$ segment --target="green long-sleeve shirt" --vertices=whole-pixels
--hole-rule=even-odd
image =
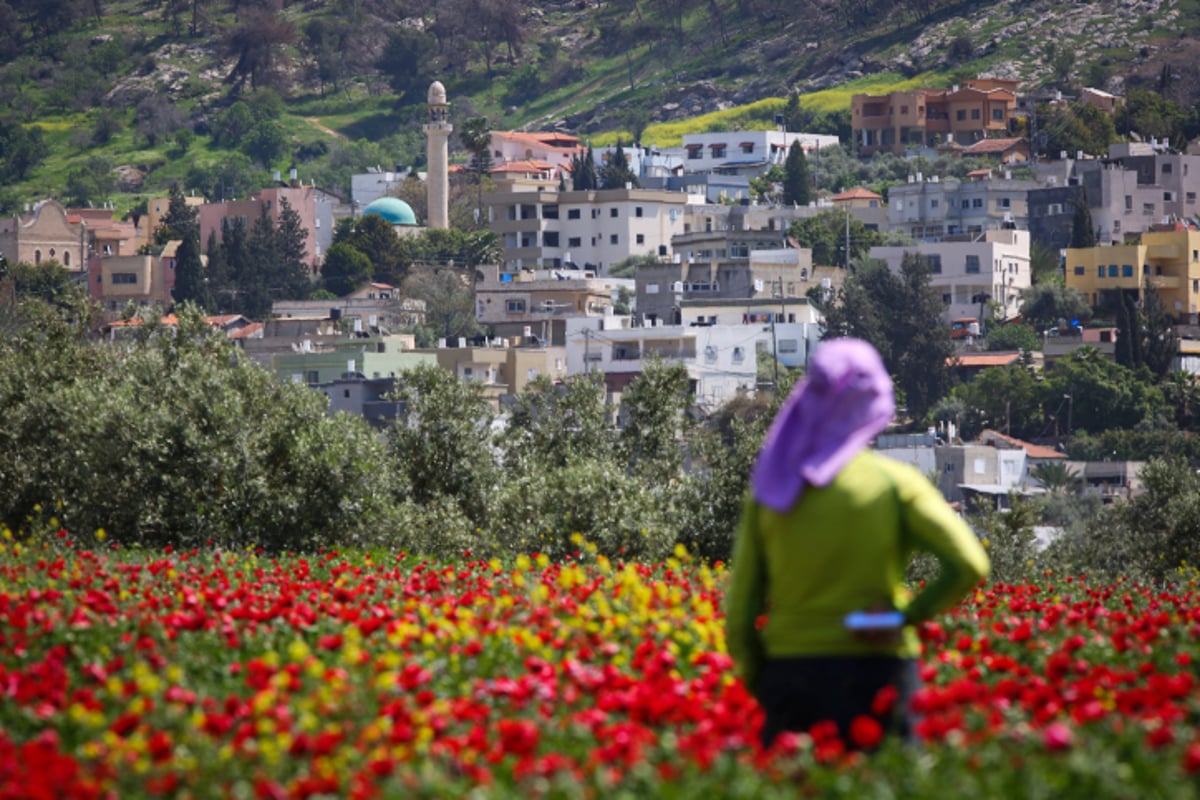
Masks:
[[[937,489],[916,469],[868,450],[856,454],[827,487],[806,486],[798,502],[786,512],[776,512],[747,497],[732,559],[732,574],[726,595],[726,635],[728,649],[746,683],[752,688],[763,657],[873,654],[912,657],[920,651],[913,624],[924,621],[953,604],[990,572],[990,562],[977,537],[946,502]],[[905,611],[906,626],[897,644],[874,645],[844,628],[844,617],[851,611],[892,608]],[[930,552],[940,563],[940,574],[911,599],[903,581],[909,558],[918,551]],[[766,625],[757,630],[756,619],[766,613]]]

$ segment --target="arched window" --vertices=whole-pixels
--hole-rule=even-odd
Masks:
[[[55,258],[56,254],[56,250],[52,247],[49,251],[49,256],[51,259]]]
[[[71,261],[70,260],[70,251],[64,251],[63,256],[63,262],[64,266],[70,266]]]
[[[42,256],[41,250],[35,250],[34,257],[34,261],[35,265],[40,263]]]

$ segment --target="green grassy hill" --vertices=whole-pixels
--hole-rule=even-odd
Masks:
[[[1062,3],[1049,0],[982,2],[942,0],[576,0],[306,0],[0,0],[0,210],[10,212],[24,203],[52,195],[72,204],[112,204],[120,211],[177,180],[211,198],[243,195],[269,181],[273,170],[297,169],[302,179],[345,192],[350,174],[370,166],[421,165],[424,90],[434,78],[446,84],[454,120],[484,115],[495,129],[563,128],[602,144],[640,132],[642,141],[671,146],[686,132],[771,126],[793,92],[813,124],[837,127],[853,93],[922,85],[947,85],[982,73],[1021,78],[1029,88],[1152,88],[1191,110],[1200,94],[1200,0],[1136,0]]]

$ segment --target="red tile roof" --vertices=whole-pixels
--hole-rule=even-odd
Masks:
[[[1020,138],[995,138],[993,139],[983,139],[971,145],[964,150],[964,154],[993,153],[1001,153],[1025,141]]]
[[[1031,443],[991,430],[985,430],[981,433],[978,441],[995,446],[997,441],[1009,446],[1009,448],[1024,449],[1028,458],[1049,460],[1050,459],[1065,460],[1067,455],[1053,448]]]
[[[835,201],[858,199],[873,199],[882,200],[882,195],[876,193],[862,187],[856,187],[833,197],[831,201]]]

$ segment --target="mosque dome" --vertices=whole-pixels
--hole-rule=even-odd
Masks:
[[[428,89],[427,100],[428,105],[448,105],[446,91],[443,85],[440,81],[433,81]]]
[[[381,197],[367,205],[362,212],[364,216],[371,214],[378,215],[394,225],[416,226],[417,222],[415,214],[409,204],[395,197]]]

